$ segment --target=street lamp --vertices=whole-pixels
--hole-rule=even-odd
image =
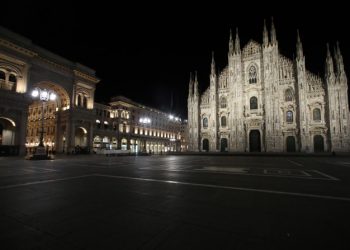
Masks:
[[[52,90],[41,89],[37,87],[31,93],[32,97],[36,99],[37,97],[42,103],[42,109],[41,126],[40,139],[39,144],[37,148],[34,156],[41,156],[42,159],[44,155],[45,157],[46,155],[46,153],[44,145],[44,103],[48,101],[52,101],[56,100],[57,96]]]

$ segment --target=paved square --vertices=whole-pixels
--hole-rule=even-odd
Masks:
[[[310,248],[347,249],[350,230],[349,210],[350,206],[350,168],[343,162],[350,162],[348,158],[272,157],[165,156],[135,157],[107,157],[93,155],[71,157],[59,156],[55,161],[27,161],[16,158],[0,158],[0,241],[4,249],[98,249],[108,248],[123,249],[180,249],[185,248],[194,249],[283,249]]]

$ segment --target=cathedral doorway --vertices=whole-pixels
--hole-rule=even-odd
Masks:
[[[261,147],[260,132],[259,130],[251,130],[249,136],[249,146],[250,152],[259,152],[261,151]]]
[[[228,152],[228,142],[227,138],[221,138],[221,152]]]
[[[203,139],[203,151],[208,152],[209,150],[209,140],[207,139]]]
[[[293,136],[288,136],[286,140],[287,152],[296,152],[296,150],[295,137]]]
[[[320,135],[315,135],[314,138],[314,152],[324,152],[324,140],[322,136]]]

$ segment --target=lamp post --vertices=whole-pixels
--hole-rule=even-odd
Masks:
[[[39,99],[42,103],[42,110],[40,138],[39,144],[33,157],[34,158],[42,159],[46,159],[47,157],[46,151],[44,145],[44,106],[45,102],[50,101],[48,100],[52,101],[56,100],[56,93],[51,90],[41,89],[37,87],[31,93],[32,97],[35,99]]]

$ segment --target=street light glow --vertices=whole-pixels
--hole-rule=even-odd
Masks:
[[[50,95],[49,99],[52,101],[56,100],[56,96],[57,97],[55,93],[51,92],[53,93],[50,93]]]
[[[47,99],[45,98],[49,95],[48,94],[47,90],[43,90],[42,92],[41,90],[41,95],[40,95],[43,99]]]
[[[36,97],[40,94],[39,93],[38,89],[34,89],[31,94],[33,98],[34,97]]]

